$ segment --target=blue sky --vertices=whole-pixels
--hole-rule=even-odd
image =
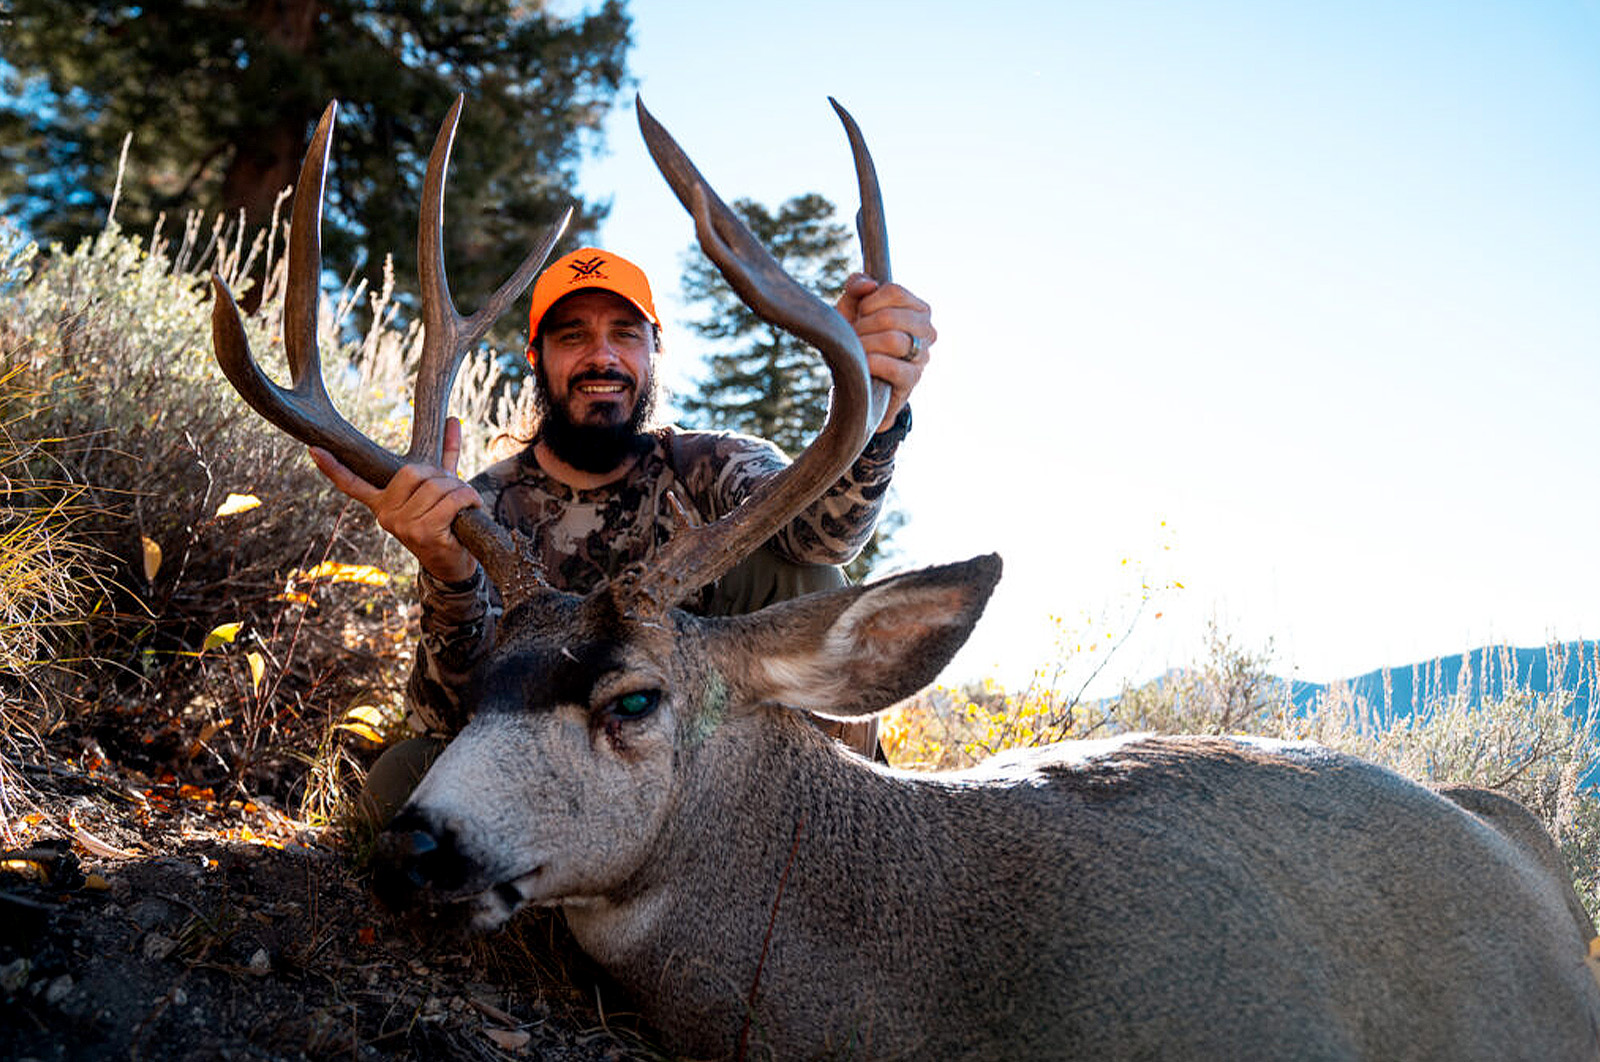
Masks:
[[[636,0],[634,68],[643,97],[725,196],[780,200],[815,190],[854,210],[850,158],[825,96],[835,94],[864,126],[882,175],[897,277],[932,303],[940,333],[897,475],[897,498],[913,520],[899,537],[907,566],[1000,551],[1007,574],[978,633],[946,677],[993,673],[1014,683],[1050,655],[1056,615],[1071,635],[1101,641],[1133,607],[1141,578],[1184,585],[1147,609],[1107,681],[1146,676],[1194,657],[1209,619],[1249,646],[1272,642],[1283,671],[1319,681],[1499,640],[1600,637],[1600,516],[1594,408],[1600,389],[1600,3],[973,3],[748,5]],[[693,230],[642,151],[630,105],[612,116],[606,156],[585,168],[585,194],[614,200],[603,240],[657,277],[677,381],[697,371],[674,279]]]

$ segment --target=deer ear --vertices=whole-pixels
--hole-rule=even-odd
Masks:
[[[962,563],[917,570],[865,586],[811,595],[781,603],[719,625],[724,671],[755,702],[777,703],[835,717],[864,716],[888,707],[930,683],[970,635],[1001,573],[1000,558],[991,554]]]

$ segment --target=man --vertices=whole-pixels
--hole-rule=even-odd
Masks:
[[[468,722],[461,695],[472,667],[492,643],[499,602],[476,562],[449,529],[460,509],[480,505],[534,541],[551,586],[582,593],[647,557],[672,532],[678,508],[705,522],[721,517],[788,461],[771,443],[738,434],[651,427],[661,330],[647,278],[639,268],[616,254],[584,247],[547,267],[535,285],[530,306],[530,347],[541,423],[524,450],[464,483],[455,474],[461,427],[452,419],[447,426],[442,466],[406,465],[382,491],[360,479],[324,450],[312,449],[313,460],[338,488],[370,508],[380,524],[418,558],[423,637],[407,694],[412,717],[430,737],[392,747],[373,767],[362,802],[372,816],[387,820],[449,737]],[[891,386],[891,400],[874,437],[848,473],[750,558],[684,605],[705,614],[732,614],[844,582],[836,566],[853,559],[872,533],[892,471],[894,451],[910,426],[909,396],[919,379],[936,336],[928,307],[904,289],[855,274],[835,305],[860,338],[872,376]],[[851,743],[870,755],[876,734],[867,732]]]

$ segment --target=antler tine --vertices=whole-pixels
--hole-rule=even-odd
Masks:
[[[686,210],[695,215],[697,194],[705,195],[708,220],[708,233],[697,232],[703,249],[743,301],[767,321],[818,347],[826,358],[833,347],[859,345],[846,322],[783,271],[740,220],[715,193],[677,143],[636,96],[636,108],[643,137],[656,164]]]
[[[728,570],[837,480],[863,448],[873,427],[866,356],[847,321],[786,274],[706,182],[682,150],[639,100],[635,104],[646,145],[677,197],[694,216],[700,245],[742,300],[763,319],[817,347],[835,380],[833,398],[824,428],[792,465],[757,489],[737,510],[718,522],[679,532],[659,552],[649,572],[633,571],[620,582],[627,607],[646,612],[662,611]]]
[[[865,273],[882,283],[890,283],[892,279],[885,220],[880,188],[874,164],[860,129],[853,116],[831,95],[828,100],[841,121],[851,146],[858,178],[860,205],[856,216],[858,237],[862,246]]]
[[[285,295],[283,337],[291,374],[291,389],[281,388],[264,374],[252,356],[239,311],[226,282],[213,273],[214,300],[212,324],[214,350],[225,375],[251,407],[277,427],[306,444],[327,449],[369,482],[385,484],[403,462],[351,426],[333,407],[323,384],[316,334],[317,301],[321,267],[320,228],[323,186],[337,104],[329,103],[319,122],[297,180],[288,249],[289,276]]]
[[[881,284],[890,284],[892,279],[887,233],[880,186],[872,157],[859,127],[851,114],[831,95],[829,101],[842,123],[851,147],[858,180],[859,206],[856,216],[858,238],[862,248],[864,271]],[[871,386],[872,404],[869,423],[876,425],[883,419],[892,391],[887,383],[874,379]]]
[[[416,388],[410,459],[437,462],[442,454],[443,430],[454,380],[465,355],[528,286],[567,227],[574,209],[570,205],[513,273],[469,319],[460,316],[449,288],[443,253],[443,199],[449,160],[465,97],[458,94],[437,136],[426,171],[417,246],[418,269],[424,327],[424,348]]]

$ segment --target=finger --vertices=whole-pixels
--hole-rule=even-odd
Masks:
[[[877,354],[868,356],[868,368],[872,377],[887,384],[890,389],[890,396],[883,418],[874,430],[880,432],[891,426],[902,408],[908,401],[922,374],[923,365],[917,362],[909,362],[896,355]]]
[[[444,470],[452,476],[456,475],[462,444],[461,424],[458,418],[450,415],[445,422],[441,463]]]
[[[888,384],[894,392],[908,394],[920,380],[924,367],[922,363],[907,361],[897,355],[874,354],[868,356],[868,369],[872,378]]]
[[[935,334],[928,308],[896,303],[878,303],[868,298],[859,305],[857,317],[854,323],[858,331],[870,331],[897,328],[904,330],[914,329],[920,333]]]
[[[380,489],[367,482],[343,464],[329,452],[319,447],[309,447],[309,455],[318,468],[332,483],[341,492],[370,508],[382,493]]]
[[[857,333],[863,349],[869,355],[882,355],[924,364],[928,361],[930,349],[937,338],[937,332],[925,317],[905,315],[897,311],[877,314],[857,322]]]
[[[862,273],[856,272],[849,276],[834,307],[847,322],[854,323],[860,314],[859,303],[878,289],[879,283]]]
[[[928,304],[904,287],[893,283],[879,286],[875,290],[863,294],[860,300],[862,313],[867,314],[888,309],[903,309],[926,316],[930,315],[930,308]]]
[[[931,347],[937,339],[937,330],[933,327],[930,310],[922,301],[904,290],[891,285],[881,288],[860,301],[853,327],[867,352],[907,356],[914,353],[911,340],[915,336],[919,350]]]
[[[456,477],[438,466],[423,464],[412,464],[401,467],[373,507],[381,525],[392,531],[411,525],[425,526],[430,534],[436,533],[438,525],[446,528],[459,510],[480,503],[476,491]]]

